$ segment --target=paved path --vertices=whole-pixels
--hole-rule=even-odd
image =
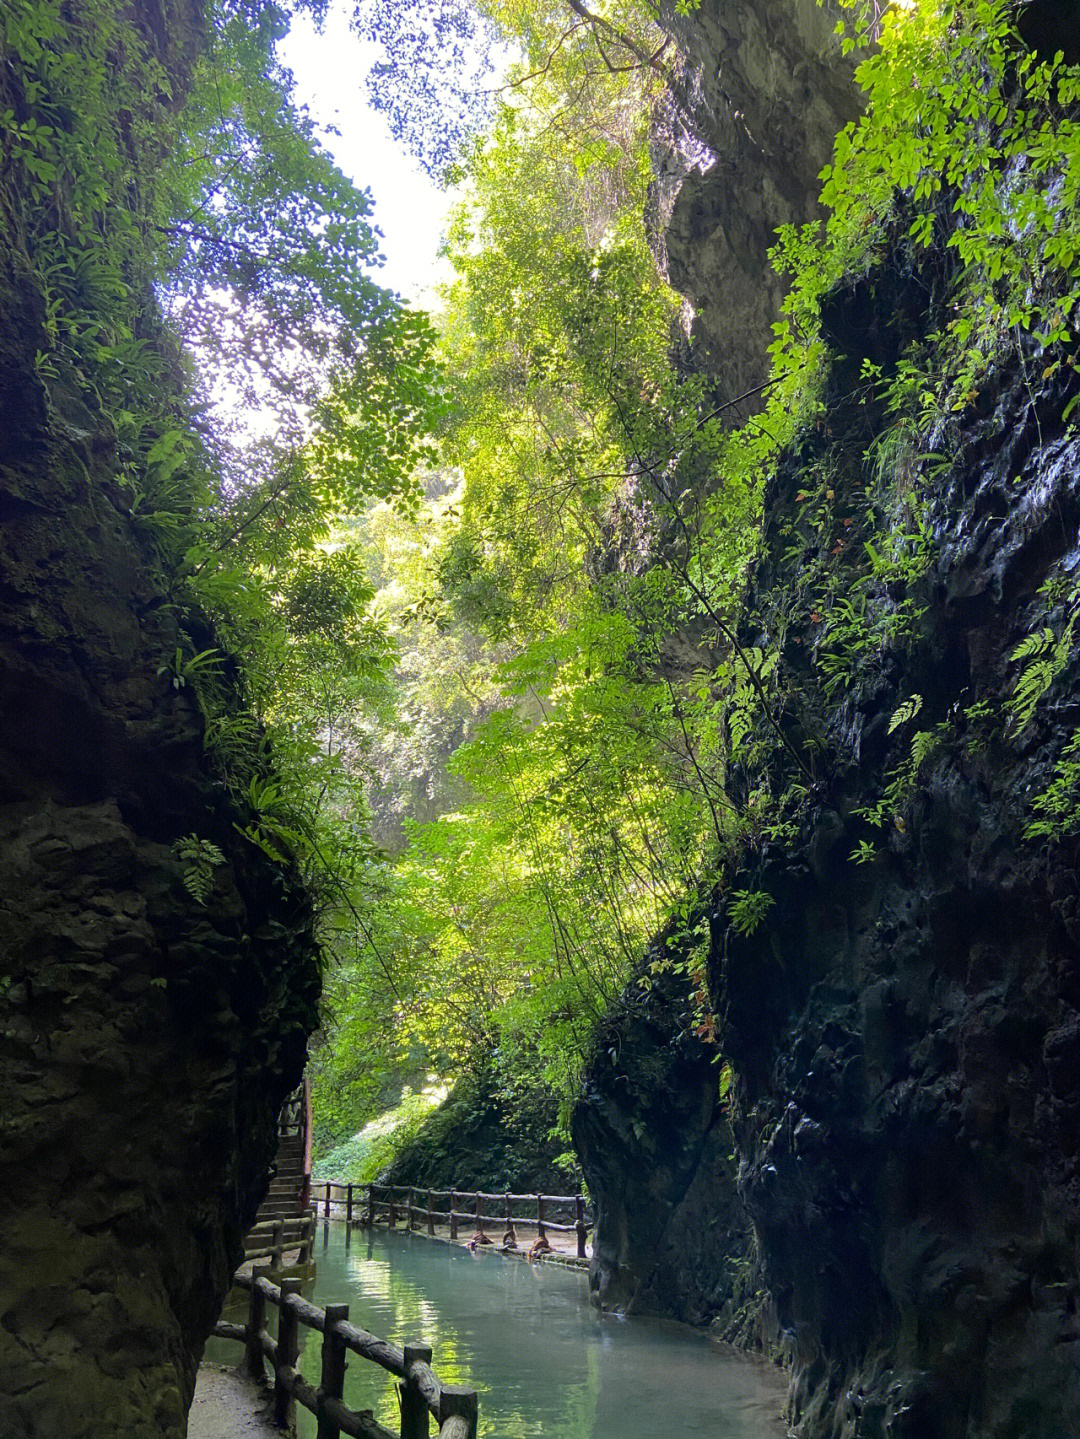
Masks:
[[[212,1365],[202,1365],[198,1372],[195,1393],[189,1417],[188,1439],[282,1439],[283,1431],[273,1425],[268,1394],[236,1371]]]

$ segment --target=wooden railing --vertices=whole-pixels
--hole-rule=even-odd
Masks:
[[[302,1281],[285,1279],[278,1286],[268,1279],[266,1269],[256,1268],[251,1275],[237,1276],[235,1283],[249,1293],[248,1318],[244,1325],[221,1321],[214,1328],[215,1337],[239,1341],[245,1346],[245,1367],[252,1378],[264,1383],[266,1359],[273,1368],[274,1419],[280,1427],[293,1427],[297,1402],[318,1418],[318,1439],[338,1439],[341,1433],[361,1439],[428,1439],[430,1414],[436,1418],[439,1439],[476,1439],[478,1403],[476,1391],[442,1384],[431,1368],[432,1350],[423,1344],[406,1345],[401,1349],[348,1322],[348,1305],[330,1305],[324,1310],[302,1298],[299,1292]],[[370,1410],[354,1411],[343,1403],[343,1385],[348,1351],[379,1366],[399,1379],[400,1431],[398,1436],[375,1421]],[[309,1385],[297,1368],[300,1326],[322,1333],[321,1378],[318,1386]],[[277,1339],[266,1330],[266,1305],[279,1308]]]
[[[314,1241],[317,1217],[313,1207],[302,1216],[257,1222],[245,1237],[245,1261],[270,1259],[272,1269],[282,1268],[284,1250],[299,1249],[296,1264],[309,1265],[313,1262]]]
[[[546,1243],[548,1232],[575,1234],[577,1258],[586,1259],[586,1239],[595,1222],[583,1196],[425,1190],[416,1186],[396,1186],[333,1180],[313,1182],[315,1210],[322,1209],[324,1218],[341,1217],[351,1224],[358,1219],[370,1226],[381,1221],[394,1229],[400,1217],[409,1231],[424,1225],[429,1236],[434,1236],[436,1224],[447,1225],[452,1242],[459,1238],[459,1224],[471,1225],[478,1235],[486,1237],[486,1230],[503,1231],[503,1238],[516,1242],[516,1226],[523,1225],[537,1229],[538,1239]],[[484,1212],[497,1205],[499,1213]],[[568,1222],[552,1217],[561,1213]],[[530,1214],[520,1212],[528,1206]]]

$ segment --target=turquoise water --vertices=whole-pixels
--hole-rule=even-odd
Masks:
[[[787,1432],[778,1419],[784,1388],[775,1370],[732,1355],[704,1335],[676,1324],[599,1314],[588,1305],[585,1273],[465,1250],[403,1233],[347,1231],[341,1224],[322,1226],[316,1246],[317,1280],[304,1292],[318,1303],[349,1303],[351,1321],[397,1344],[421,1340],[433,1346],[433,1367],[443,1382],[466,1385],[479,1391],[480,1439],[675,1439],[686,1434],[714,1439],[772,1439]],[[386,1427],[398,1431],[398,1411],[393,1379],[376,1366],[350,1355],[344,1399],[354,1408],[370,1408]],[[318,1383],[320,1335],[300,1329],[307,1339],[300,1366],[309,1382]],[[212,1340],[205,1356],[215,1363],[237,1363],[240,1346]],[[299,1439],[315,1439],[315,1419],[299,1411]],[[225,1316],[242,1321],[242,1311]]]

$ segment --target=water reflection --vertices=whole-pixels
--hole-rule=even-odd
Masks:
[[[709,1434],[710,1439],[766,1439],[786,1433],[778,1418],[784,1388],[774,1371],[727,1354],[704,1335],[664,1322],[602,1316],[588,1306],[584,1274],[466,1250],[399,1233],[346,1234],[342,1225],[332,1225],[316,1249],[318,1275],[312,1296],[320,1304],[348,1302],[352,1321],[393,1342],[428,1342],[434,1350],[433,1366],[444,1382],[465,1384],[480,1391],[481,1439],[655,1439],[659,1435]],[[344,1398],[354,1408],[371,1408],[381,1422],[396,1432],[399,1414],[394,1381],[376,1367],[350,1355]],[[319,1382],[319,1335],[301,1329],[306,1338],[299,1366],[311,1384]],[[239,1347],[212,1340],[206,1356],[215,1362],[237,1363]],[[315,1439],[315,1419],[301,1411],[298,1417],[300,1439]]]

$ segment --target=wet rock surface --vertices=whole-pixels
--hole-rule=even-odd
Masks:
[[[813,622],[788,623],[781,653],[792,682],[783,724],[796,743],[815,733],[821,742],[809,809],[793,843],[767,842],[746,853],[727,883],[766,892],[774,903],[752,937],[731,930],[720,893],[713,904],[710,978],[722,1052],[736,1072],[729,1103],[738,1199],[792,1374],[791,1417],[800,1435],[858,1439],[1067,1439],[1080,1409],[1080,966],[1076,842],[1025,839],[1032,805],[1080,717],[1080,676],[1071,660],[1024,728],[1006,715],[1018,668],[1011,656],[1022,639],[1045,623],[1062,629],[1061,601],[1048,579],[1075,576],[1080,515],[1080,438],[1060,420],[1076,379],[1041,376],[1021,360],[993,374],[943,451],[948,461],[924,493],[933,537],[933,563],[908,592],[922,612],[912,643],[875,653],[828,699],[811,659],[819,638]],[[635,1287],[659,1313],[708,1314],[725,1247],[733,1260],[745,1254],[730,1185],[688,1154],[673,1202],[656,1205],[647,1174],[696,1142],[707,1058],[659,1016],[612,1020],[629,1038],[598,1054],[574,1125],[601,1220],[593,1289],[606,1302]],[[903,279],[838,297],[830,321],[855,360],[838,359],[831,455],[838,456],[837,515],[862,502],[865,470],[842,459],[865,448],[844,398],[850,368],[904,310]],[[824,450],[816,442],[789,463],[769,498],[768,546],[748,602],[747,643],[770,643],[811,551],[791,548],[800,488]],[[900,813],[874,832],[860,812],[873,807],[908,752],[911,726],[889,729],[898,705],[912,693],[922,697],[918,728],[942,727]],[[713,1251],[698,1267],[672,1255],[676,1236],[712,1234]],[[895,588],[872,595],[868,618],[903,597]],[[856,865],[852,851],[870,836],[874,858]]]
[[[737,1193],[732,1131],[719,1092],[717,1054],[693,1036],[691,1008],[671,976],[663,976],[649,992],[633,987],[604,1027],[582,1096],[572,1115],[573,1141],[598,1210],[590,1275],[590,1300],[602,1309],[659,1314],[695,1324],[712,1323],[720,1334],[758,1348],[771,1337],[763,1306],[751,1224]]]

